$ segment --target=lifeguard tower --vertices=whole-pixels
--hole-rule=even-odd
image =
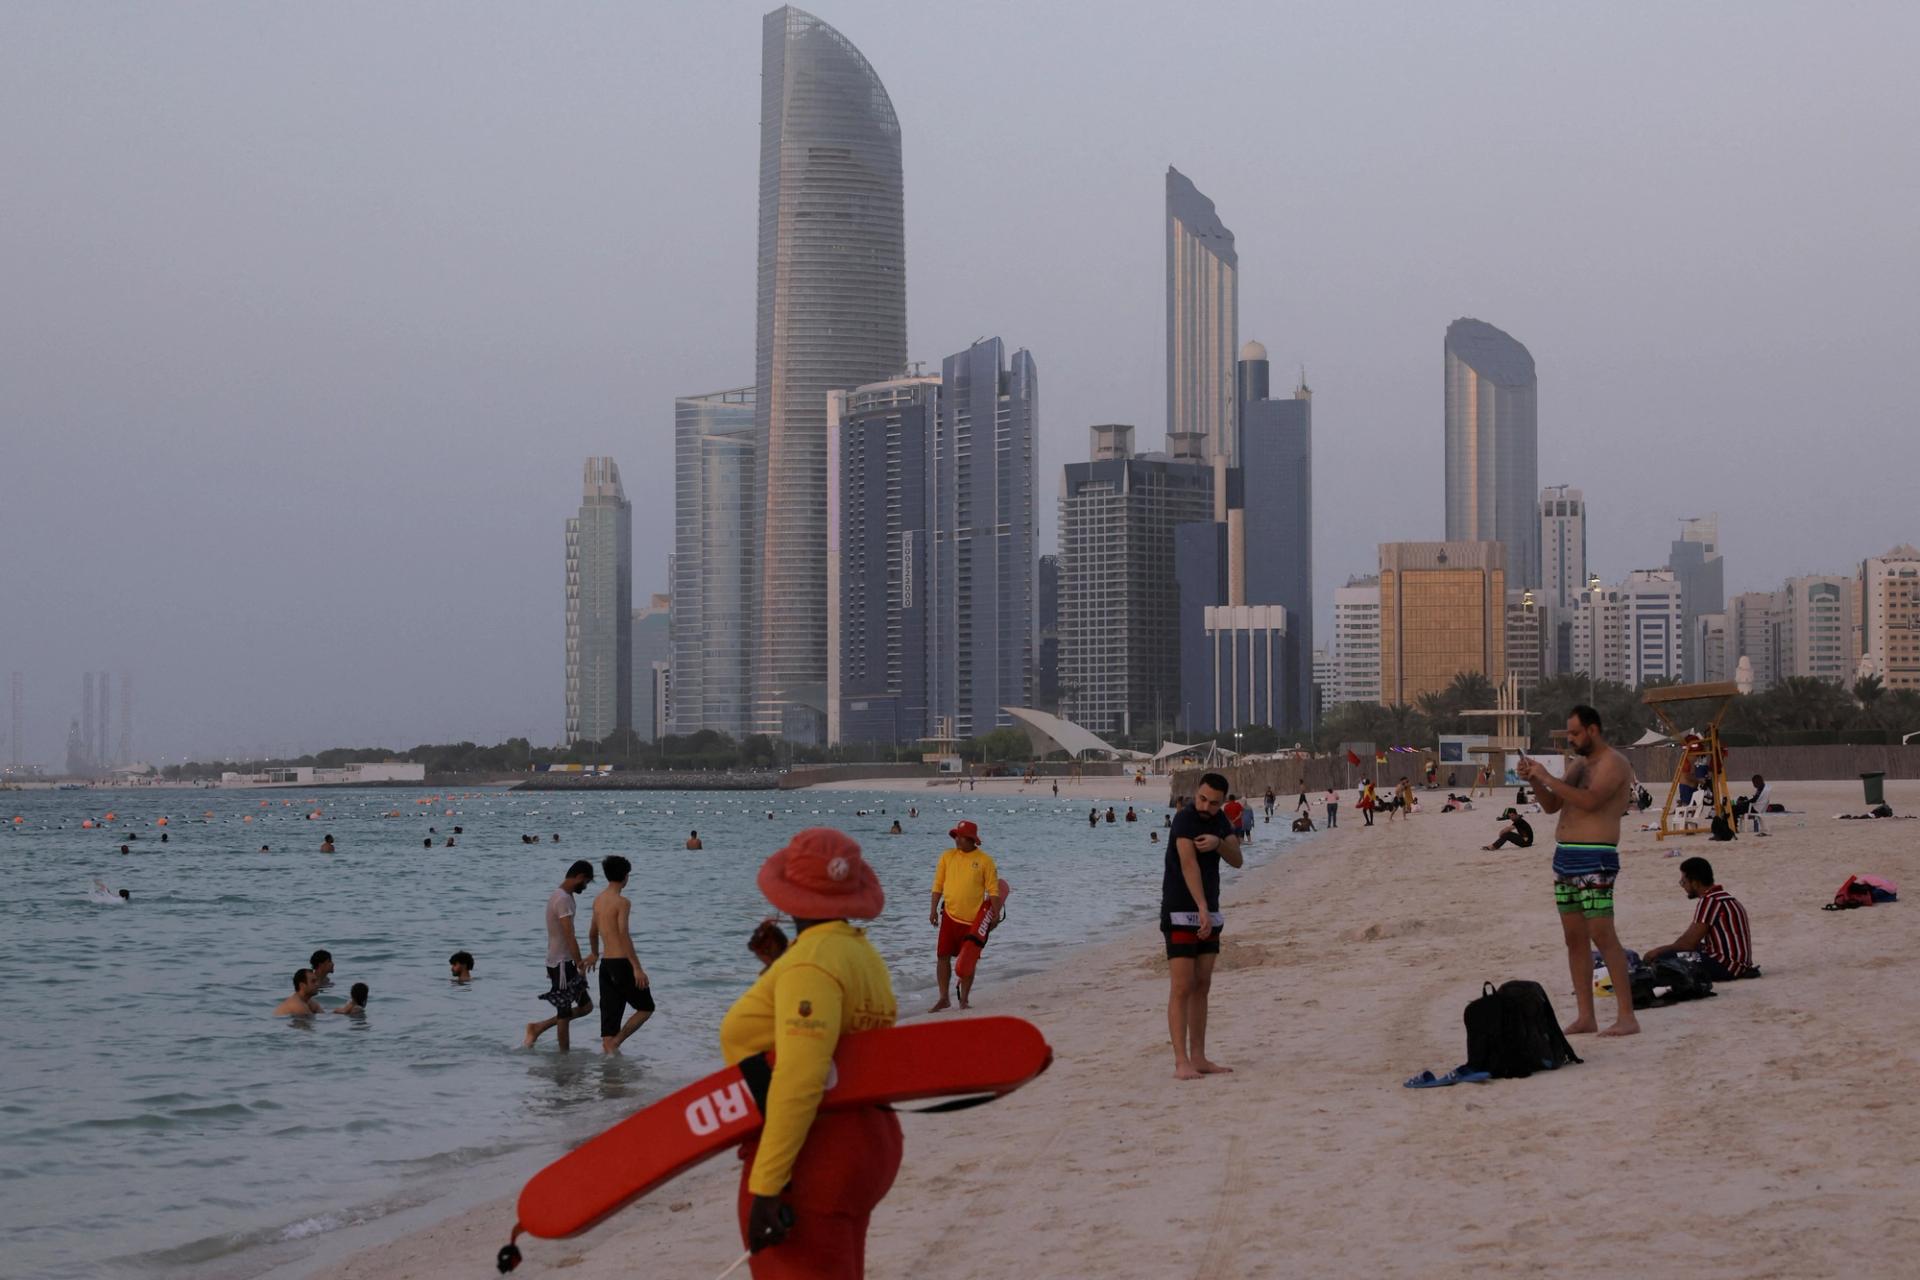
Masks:
[[[1524,752],[1530,744],[1526,723],[1535,713],[1521,708],[1516,673],[1509,673],[1503,687],[1498,691],[1495,708],[1466,710],[1459,713],[1462,717],[1494,720],[1495,729],[1487,744],[1467,747],[1468,754],[1482,757],[1490,788],[1505,782],[1507,757],[1513,753]]]
[[[1733,681],[1659,687],[1645,691],[1644,702],[1652,709],[1673,740],[1681,746],[1681,753],[1662,810],[1655,840],[1676,836],[1709,834],[1712,818],[1720,817],[1732,823],[1732,804],[1725,774],[1725,751],[1720,738],[1720,725],[1740,689]],[[1711,792],[1704,811],[1709,821],[1700,822],[1703,810],[1697,797],[1681,816],[1680,826],[1673,825],[1679,791],[1696,773],[1701,760],[1707,764],[1707,785],[1699,789]],[[1682,718],[1691,721],[1697,716],[1706,723],[1703,732],[1681,727]]]

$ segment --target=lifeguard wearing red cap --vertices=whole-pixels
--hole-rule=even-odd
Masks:
[[[957,839],[964,838],[978,843],[980,838],[978,826],[973,821],[962,821],[949,831],[950,838]]]

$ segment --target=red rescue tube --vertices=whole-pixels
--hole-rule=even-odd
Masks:
[[[955,971],[961,979],[971,979],[974,975],[984,947],[994,927],[996,915],[1001,911],[1010,892],[1010,884],[1003,878],[999,878],[996,895],[986,901],[977,915],[970,933],[961,941],[955,963]]]
[[[769,1059],[760,1055],[689,1085],[619,1122],[541,1170],[523,1187],[517,1206],[520,1229],[536,1237],[557,1238],[580,1233],[687,1169],[737,1145],[758,1131],[764,1119],[755,1098],[754,1077],[765,1083]],[[1052,1052],[1038,1028],[1020,1018],[990,1017],[913,1024],[843,1036],[821,1108],[831,1110],[963,1095],[1010,1093],[1040,1074],[1052,1061]]]

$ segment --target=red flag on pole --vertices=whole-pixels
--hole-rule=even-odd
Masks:
[[[1362,762],[1358,755],[1349,749],[1346,754],[1347,762],[1353,766],[1359,766]]]

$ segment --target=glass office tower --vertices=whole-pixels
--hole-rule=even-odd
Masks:
[[[675,527],[671,598],[671,666],[673,681],[671,732],[684,735],[706,728],[742,737],[750,728],[753,623],[756,584],[758,499],[756,472],[755,388],[745,387],[675,400]]]
[[[764,442],[759,461],[762,553],[758,567],[753,728],[808,743],[824,739],[827,661],[827,393],[879,381],[899,373],[907,357],[901,134],[888,94],[867,60],[844,36],[814,16],[788,5],[765,16],[763,34],[756,378],[756,417]]]
[[[1446,537],[1449,542],[1500,541],[1506,548],[1507,582],[1514,588],[1541,587],[1540,525],[1538,520],[1537,381],[1533,358],[1524,346],[1496,326],[1465,317],[1448,326],[1444,344],[1445,384],[1445,487]]]
[[[1237,463],[1235,388],[1238,307],[1237,262],[1233,233],[1219,220],[1213,202],[1171,165],[1165,179],[1166,259],[1167,429],[1170,434],[1203,435],[1202,457],[1226,456],[1230,466]]]
[[[566,742],[599,741],[632,725],[632,560],[631,505],[624,494],[617,465],[610,457],[593,457],[585,463],[581,506],[566,526]]]

